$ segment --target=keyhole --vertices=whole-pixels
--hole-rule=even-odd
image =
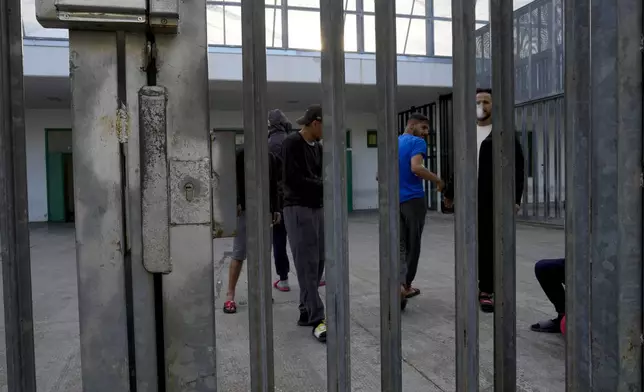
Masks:
[[[187,201],[192,201],[194,197],[194,187],[192,183],[189,183],[185,184],[184,188]]]

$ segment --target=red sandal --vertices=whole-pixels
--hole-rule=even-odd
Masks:
[[[479,301],[481,310],[485,313],[493,313],[494,311],[494,303],[493,294],[490,294],[482,292],[479,295]]]
[[[231,314],[233,314],[237,312],[237,306],[235,302],[236,301],[226,301],[223,308],[224,313]]]

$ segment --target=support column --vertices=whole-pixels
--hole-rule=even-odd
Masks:
[[[401,296],[399,238],[399,179],[398,156],[397,110],[396,103],[397,77],[396,32],[395,2],[390,0],[375,0],[376,48],[376,59],[378,126],[378,142],[379,212],[380,216],[379,229],[380,291],[381,387],[383,391],[402,391],[401,313]]]
[[[7,383],[9,391],[22,392],[36,392],[32,299],[28,213],[25,126],[22,51],[22,33],[21,4],[19,0],[1,0],[0,5],[0,257],[2,267],[4,311],[6,348]]]
[[[267,127],[267,117],[266,100],[267,84],[265,30],[265,0],[246,0],[242,4],[243,103],[244,124],[246,199],[247,236],[249,287],[249,324],[251,375],[251,392],[268,392],[274,390],[273,317],[271,285],[271,231],[272,218],[270,212]]]
[[[453,18],[453,84],[454,131],[455,201],[455,233],[456,341],[456,392],[476,392],[479,388],[479,347],[478,302],[477,205],[477,181],[476,109],[475,37],[475,0],[452,0]]]
[[[327,285],[326,294],[328,334],[327,349],[327,383],[329,392],[351,392],[350,321],[350,307],[348,247],[346,168],[345,86],[344,24],[337,22],[343,20],[343,0],[322,0],[320,4],[322,40],[323,46],[321,68],[322,76],[324,119],[323,120],[325,141],[323,145],[324,179],[325,256]]]

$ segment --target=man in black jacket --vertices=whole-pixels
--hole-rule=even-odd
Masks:
[[[236,159],[237,216],[237,229],[233,244],[233,252],[229,269],[229,276],[227,296],[223,309],[225,313],[236,313],[237,307],[235,300],[235,296],[236,286],[238,282],[243,264],[247,254],[246,229],[246,199],[244,150],[243,147],[237,150]],[[277,171],[279,167],[277,159],[273,154],[269,152],[269,186],[270,210],[273,215],[273,225],[281,223],[281,199],[278,193],[279,188]]]
[[[273,253],[276,272],[279,278],[274,284],[274,288],[280,291],[286,292],[290,291],[290,287],[288,277],[290,270],[290,265],[287,250],[287,234],[286,227],[283,220],[273,226]],[[278,182],[281,183],[282,147],[283,142],[292,128],[290,122],[281,110],[275,109],[269,112],[268,117],[268,136],[269,152],[276,158],[280,167],[275,171],[278,175]],[[283,198],[283,192],[280,185],[278,192]]]
[[[308,108],[303,117],[296,122],[303,127],[299,132],[294,132],[285,139],[282,146],[283,168],[284,218],[287,229],[300,289],[300,315],[297,325],[313,327],[313,335],[321,342],[326,342],[326,329],[324,305],[318,291],[324,268],[324,235],[322,146],[319,142],[322,136],[322,107],[315,105]]]
[[[476,101],[477,105],[478,188],[478,264],[479,286],[479,300],[482,312],[494,312],[494,199],[492,129],[492,91],[488,89],[477,89]],[[524,157],[520,142],[516,139],[515,150],[515,207],[517,211],[522,199],[524,183]],[[454,195],[453,181],[451,181],[445,192],[445,204],[447,208],[451,208]]]

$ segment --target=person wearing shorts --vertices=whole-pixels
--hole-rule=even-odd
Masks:
[[[246,218],[245,180],[244,167],[244,151],[242,147],[237,153],[236,158],[237,198],[237,218],[236,235],[233,242],[233,252],[229,269],[228,289],[226,299],[223,310],[226,313],[232,314],[237,312],[237,305],[235,301],[235,294],[236,288],[247,253]],[[276,173],[277,163],[276,158],[273,154],[269,153],[269,188],[270,206],[273,217],[273,224],[281,222],[281,215],[276,211],[281,211],[281,203],[278,191],[278,183]]]

